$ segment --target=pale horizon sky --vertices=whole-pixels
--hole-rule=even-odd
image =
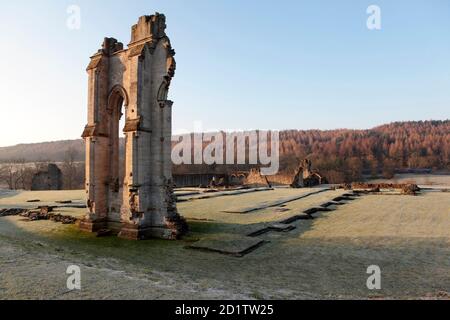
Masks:
[[[1,106],[0,147],[18,144],[81,138],[87,115],[87,75],[85,70],[90,56],[99,49],[105,36],[115,37],[126,45],[130,39],[130,29],[140,16],[161,12],[167,16],[167,32],[176,51],[177,69],[169,96],[174,102],[174,133],[194,131],[195,122],[202,121],[204,131],[251,129],[366,129],[394,121],[443,120],[450,118],[450,0],[345,0],[341,1],[313,0],[304,1],[222,0],[166,0],[128,1],[48,0],[42,1],[18,0],[2,3],[0,14],[2,52],[0,58],[2,101]],[[381,10],[381,30],[368,30],[366,8],[377,4]],[[66,25],[69,5],[78,5],[81,10],[81,30],[70,30]]]

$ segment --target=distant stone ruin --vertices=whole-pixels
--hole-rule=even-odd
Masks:
[[[105,38],[102,48],[93,56],[87,70],[89,76],[88,111],[88,123],[83,133],[86,147],[86,186],[88,213],[84,220],[80,222],[80,229],[94,233],[106,229],[117,230],[120,237],[131,239],[145,239],[153,237],[168,239],[177,239],[187,230],[186,221],[178,214],[173,188],[171,152],[172,118],[172,108],[173,102],[167,99],[169,87],[175,72],[176,65],[174,57],[175,53],[165,32],[166,20],[164,15],[157,13],[153,15],[140,17],[138,23],[131,28],[131,41],[126,48],[114,38]],[[122,129],[125,134],[125,173],[123,181],[119,173],[119,133]],[[119,121],[123,115],[126,119],[124,128],[119,128]]]
[[[244,181],[245,186],[246,185],[261,186],[272,188],[272,183],[268,180],[267,176],[261,174],[261,170],[259,168],[255,168],[250,170]]]
[[[48,167],[44,170],[42,170],[34,174],[32,178],[31,190],[35,191],[54,190],[62,190],[62,173],[56,164],[48,164]]]
[[[296,173],[293,181],[291,185],[292,188],[298,188],[311,187],[327,183],[327,180],[316,170],[311,170],[312,162],[308,159],[304,159],[300,165]]]

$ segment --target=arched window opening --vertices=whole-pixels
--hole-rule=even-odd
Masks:
[[[164,80],[160,87],[158,93],[157,100],[160,101],[166,101],[168,97],[168,83],[165,81]]]
[[[112,221],[120,222],[120,215],[121,211],[125,177],[125,173],[126,161],[125,157],[126,137],[124,130],[126,121],[127,103],[127,98],[125,90],[122,87],[118,86],[111,91],[108,101],[109,122],[110,126],[110,133],[109,137],[110,141],[110,154],[111,174],[110,189],[109,214]]]
[[[126,134],[124,131],[125,126],[126,122],[126,107],[123,99],[122,102],[119,106],[118,115],[119,121],[118,126],[119,148],[119,182],[122,186],[125,176],[125,150],[126,138]]]

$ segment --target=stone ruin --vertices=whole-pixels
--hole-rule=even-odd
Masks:
[[[418,195],[416,194],[422,190],[417,184],[409,183],[398,184],[392,183],[353,183],[349,186],[343,186],[349,189],[357,192],[376,193],[380,193],[384,190],[391,190],[396,191],[403,195]]]
[[[244,180],[244,184],[246,185],[261,186],[267,186],[268,188],[272,188],[272,183],[268,180],[267,176],[261,174],[261,172],[260,168],[254,168],[250,170],[250,171],[247,175]]]
[[[311,187],[327,183],[327,180],[316,170],[311,170],[312,162],[308,159],[304,159],[301,163],[296,173],[293,181],[291,185],[292,188],[298,188]]]
[[[86,153],[86,186],[88,213],[80,223],[80,228],[85,231],[96,232],[107,230],[117,231],[120,237],[131,239],[145,239],[153,237],[167,239],[178,239],[187,229],[186,221],[178,214],[173,189],[171,152],[172,118],[172,108],[173,102],[167,99],[169,87],[175,72],[176,65],[174,57],[175,53],[165,32],[166,20],[164,15],[157,13],[153,15],[140,17],[138,23],[131,28],[131,41],[126,48],[114,38],[105,38],[101,49],[93,56],[87,70],[89,78],[88,87],[88,123],[82,135],[85,141]],[[119,129],[123,129],[125,136],[125,175],[123,182],[119,177]],[[119,128],[119,121],[123,115],[125,119],[125,128]]]
[[[35,191],[54,190],[62,190],[62,173],[56,164],[48,164],[46,170],[42,170],[34,174],[32,178],[31,190]]]

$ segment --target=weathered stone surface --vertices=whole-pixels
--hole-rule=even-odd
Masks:
[[[13,216],[19,215],[20,214],[26,211],[25,209],[17,208],[11,208],[9,209],[0,209],[0,217]]]
[[[30,210],[24,211],[19,215],[25,218],[27,218],[31,221],[45,220],[49,220],[54,222],[58,222],[64,224],[75,224],[77,220],[77,219],[71,216],[62,215],[57,213],[49,213],[53,211],[54,210],[49,208],[52,208],[50,207],[43,207],[37,210]]]
[[[375,193],[380,192],[383,190],[394,190],[398,191],[402,194],[407,195],[416,195],[421,189],[415,184],[402,184],[382,183],[352,183],[352,189],[358,191],[374,192]]]
[[[327,180],[316,170],[311,169],[312,165],[311,161],[307,159],[303,160],[298,169],[291,185],[292,188],[296,188],[311,187],[327,183]]]
[[[56,164],[49,164],[46,170],[38,172],[33,176],[31,190],[62,190],[62,173]]]
[[[169,87],[175,72],[175,53],[165,32],[165,15],[157,14],[140,17],[138,23],[132,27],[131,41],[127,49],[114,38],[105,38],[102,47],[92,58],[87,70],[89,76],[88,123],[83,133],[86,147],[86,186],[88,214],[80,224],[82,230],[93,232],[121,223],[122,227],[118,236],[130,239],[144,239],[154,237],[169,239],[179,238],[187,229],[186,221],[178,215],[173,189],[171,153],[172,119],[172,102],[167,99]],[[119,174],[119,120],[125,116],[125,172],[123,182]]]

